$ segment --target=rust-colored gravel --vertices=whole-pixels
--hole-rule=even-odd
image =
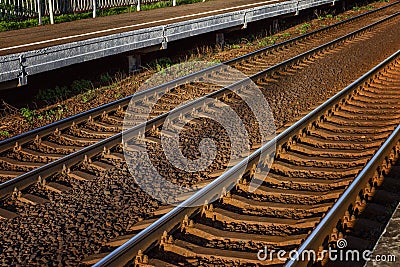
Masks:
[[[55,121],[90,109],[109,102],[124,96],[133,94],[143,82],[153,74],[156,70],[146,69],[142,73],[124,78],[118,78],[119,81],[112,85],[94,89],[88,102],[82,101],[82,94],[37,110],[35,111],[39,114],[44,116],[40,119],[36,115],[29,121],[21,115],[20,111],[16,109],[5,107],[1,107],[5,112],[1,112],[0,136],[0,140],[2,140]],[[212,61],[217,60],[224,61],[259,49],[265,45],[265,40],[261,37],[253,42],[248,42],[242,38],[243,41],[229,46],[223,51],[207,47],[198,49],[196,53],[190,55],[190,60],[195,60]],[[334,18],[324,18],[323,20],[315,19],[309,22],[311,26],[308,31],[320,28],[321,26],[335,24],[338,20]],[[275,35],[279,37],[278,41],[282,41],[286,39],[294,37],[300,34],[299,25],[288,29]],[[357,11],[351,10],[340,14],[342,19],[354,16],[368,11],[365,7]],[[57,114],[61,108],[62,112],[56,116],[49,117],[45,116],[46,111],[54,110]],[[389,4],[384,2],[377,2],[370,5],[377,8]],[[285,37],[284,33],[288,33],[291,35]]]
[[[4,265],[48,265],[52,266],[63,265],[75,265],[88,255],[99,253],[104,243],[117,235],[124,235],[128,226],[158,206],[157,202],[152,200],[136,186],[126,168],[125,164],[121,164],[92,182],[84,182],[68,181],[73,185],[73,190],[67,194],[56,194],[44,192],[51,202],[41,205],[33,206],[10,201],[9,205],[13,205],[21,216],[9,221],[0,221],[0,228],[1,234],[0,241],[4,249],[0,256],[0,262]],[[325,53],[296,72],[294,76],[286,75],[277,78],[279,82],[267,82],[260,85],[275,115],[275,122],[278,127],[296,119],[301,112],[308,111],[337,92],[394,52],[398,50],[400,41],[399,18],[380,30],[366,34],[329,53]],[[37,192],[37,188],[31,188],[31,192]]]

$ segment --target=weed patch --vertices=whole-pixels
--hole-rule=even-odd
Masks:
[[[0,136],[5,137],[11,136],[10,135],[10,133],[8,131],[4,130],[3,130],[1,131],[0,132]]]
[[[307,23],[303,23],[302,25],[296,28],[297,32],[301,34],[305,34],[311,27],[311,24]]]

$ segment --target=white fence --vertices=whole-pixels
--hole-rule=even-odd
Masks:
[[[39,16],[39,9],[41,16],[45,16],[50,15],[50,10],[54,9],[54,15],[75,13],[93,11],[95,2],[95,9],[104,9],[113,7],[130,6],[135,6],[138,4],[138,0],[0,0],[0,19],[5,19],[34,18]],[[168,0],[140,0],[141,4],[146,4],[165,1]]]

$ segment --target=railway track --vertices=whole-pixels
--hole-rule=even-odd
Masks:
[[[121,132],[124,112],[131,98],[127,97],[122,99],[49,125],[28,132],[0,142],[0,182],[5,182],[63,157]],[[317,47],[378,20],[383,17],[393,15],[398,9],[399,2],[396,2],[386,7],[378,9],[302,36],[284,42],[223,63],[231,66],[249,76],[253,75],[255,80],[260,78],[256,74],[261,71],[272,67],[283,61],[288,60],[313,48]],[[154,112],[154,116],[164,114],[184,101],[197,98],[219,89],[199,82],[186,84],[171,90],[170,97],[165,97]],[[214,66],[202,72],[217,81],[225,80],[229,84],[229,79],[235,82],[235,77],[227,78],[220,66]],[[154,92],[161,87],[159,86],[135,95],[144,101],[153,97]],[[189,76],[181,79],[181,81],[190,80]]]
[[[100,108],[95,111],[98,117],[93,113],[88,113],[81,116],[91,116],[90,119],[83,120],[82,125],[75,120],[73,129],[64,129],[60,125],[68,125],[69,121],[64,121],[56,127],[55,134],[53,134],[52,126],[42,130],[48,131],[49,136],[36,138],[36,143],[41,145],[63,136],[72,136],[76,135],[80,138],[70,140],[71,143],[89,139],[94,139],[85,146],[77,146],[76,152],[66,151],[64,155],[34,169],[0,185],[0,215],[5,218],[12,218],[18,215],[15,208],[10,205],[7,199],[12,195],[16,201],[31,204],[41,204],[47,200],[43,191],[53,191],[58,194],[71,189],[69,180],[89,181],[94,179],[123,160],[121,139],[122,134],[118,132],[106,135],[101,131],[104,135],[99,138],[94,138],[79,130],[93,124],[91,130],[104,128],[105,122],[115,120],[108,125],[121,128],[125,106],[120,103],[110,104],[109,114]],[[356,30],[351,33],[318,46],[313,44],[314,48],[294,57],[288,59],[284,62],[252,75],[250,78],[261,83],[269,79],[273,80],[277,76],[285,77],[285,72],[293,72],[297,68],[320,57],[321,53],[329,53],[340,48],[340,44],[365,37],[372,30],[377,30],[386,23],[392,23],[397,17],[397,12],[381,20],[368,24],[365,28]],[[171,113],[167,110],[179,104],[178,102],[166,102],[164,106],[160,105],[160,110],[155,110],[151,119],[146,123],[149,130],[156,129],[163,123],[166,116]],[[112,246],[122,243],[153,222],[156,218],[170,211],[173,207],[165,206],[154,212],[155,218],[133,225],[130,229],[133,234],[116,240],[111,240]],[[192,94],[192,98],[204,95],[204,90],[211,93],[206,97],[221,99],[227,102],[235,102],[234,96],[227,93],[232,85],[222,88],[207,88],[199,87],[198,95]],[[204,98],[200,98],[178,109],[183,113],[191,112],[193,108],[198,109],[202,112],[212,112],[212,107],[208,111],[202,110]],[[179,91],[180,87],[172,92],[172,96],[187,90],[196,90],[196,86],[191,84],[182,86],[185,90]],[[154,91],[144,93],[141,103],[151,102]],[[20,141],[16,147],[16,151],[20,152],[26,148],[24,141]],[[27,133],[26,135],[18,138],[25,138],[28,145],[34,144]],[[323,205],[312,212],[317,213],[328,208]],[[340,190],[350,179],[344,179],[341,185],[336,185]],[[252,145],[253,151],[261,145],[253,140]],[[353,169],[362,165],[362,159],[355,163]],[[238,80],[235,85],[246,85],[245,81]],[[296,239],[287,241],[293,246],[297,243]],[[279,48],[275,55],[282,55],[278,45],[272,47]],[[116,120],[119,115],[120,124],[115,126]],[[58,147],[68,147],[63,143],[59,143]],[[326,190],[330,185],[316,190]],[[302,187],[307,187],[307,183],[303,183]],[[151,140],[148,134],[145,139]],[[174,86],[175,81],[168,86]],[[288,52],[283,48],[282,53]],[[214,67],[217,74],[218,68]],[[116,109],[111,108],[115,104]],[[307,233],[299,233],[300,236]],[[312,227],[304,228],[310,230]],[[149,93],[148,97],[144,96]],[[16,153],[14,149],[12,153]]]
[[[90,159],[102,152],[104,157],[121,158],[121,154],[110,153],[109,149],[121,143],[117,132],[121,130],[121,126],[114,126],[117,122],[122,125],[124,108],[118,103],[116,111],[110,111],[111,115],[105,111],[106,108],[102,107],[78,116],[80,118],[88,117],[83,126],[78,128],[78,122],[73,118],[65,120],[38,130],[42,134],[56,128],[49,136],[42,137],[35,131],[11,139],[2,143],[1,150],[10,157],[4,156],[0,158],[3,166],[11,165],[15,168],[11,171],[4,166],[0,173],[4,176],[13,176],[18,173],[18,177],[4,182],[0,187],[0,198],[8,195],[16,188],[20,190],[37,181],[38,177],[44,179],[64,167],[64,171],[74,178],[82,180],[90,180],[94,176],[80,171],[69,173],[70,167],[84,161],[91,164],[93,168],[103,172],[111,167],[103,162],[90,163]],[[261,80],[269,74],[272,79],[281,72],[285,72],[288,67],[292,66],[289,71],[294,71],[297,66],[293,66],[300,61],[318,57],[316,54],[327,49],[335,49],[337,45],[358,35],[368,32],[371,28],[376,27],[385,22],[396,17],[399,13],[396,13],[360,29],[317,47],[274,66],[250,76],[251,80]],[[175,90],[171,92],[175,97],[165,98],[168,103],[160,103],[161,110],[152,111],[156,116],[155,123],[148,123],[158,127],[169,110],[185,99],[175,100],[178,95],[186,96],[185,91]],[[213,90],[209,88],[197,87],[190,84],[188,90],[198,97],[203,93]],[[144,97],[137,102],[147,103],[155,95],[156,89],[152,89],[144,92]],[[227,89],[217,90],[213,87],[214,91],[206,96],[211,97],[221,97]],[[62,191],[67,189],[61,185],[53,184],[54,188],[47,185],[48,189],[56,191]],[[61,128],[71,122],[71,127],[65,130]],[[26,161],[27,156],[38,161]],[[95,114],[99,114],[100,121],[95,120]],[[115,103],[106,106],[113,110]],[[32,135],[36,135],[35,140],[31,141]],[[41,161],[51,161],[56,160],[47,164]],[[116,132],[108,132],[103,129],[112,130]],[[14,141],[15,143],[11,151],[9,151]],[[92,130],[86,127],[91,124]],[[23,147],[23,142],[27,142]],[[63,151],[66,155],[62,156]]]
[[[36,181],[40,175],[43,180],[55,169],[59,170],[65,165],[66,171],[75,164],[84,160],[75,155],[83,155],[82,151],[92,146],[102,146],[107,138],[114,139],[122,129],[123,115],[131,97],[123,99],[69,118],[6,140],[0,143],[0,175],[3,183],[0,187],[0,198],[10,194],[10,187],[21,189]],[[250,76],[251,79],[260,81],[265,75],[270,74],[270,78],[274,80],[274,75],[282,75],[286,68],[292,66],[289,71],[295,71],[295,63],[306,58],[316,52],[331,48],[335,43],[339,43],[358,34],[363,33],[385,21],[398,15],[392,14],[397,7],[397,2],[389,6],[317,31],[255,52],[230,61],[225,63],[249,75],[251,71],[256,73]],[[154,110],[152,114],[160,117],[164,116],[181,102],[202,96],[208,93],[215,94],[219,88],[211,87],[200,83],[183,84],[171,91],[172,97],[165,97],[158,106],[160,110]],[[218,80],[224,79],[230,81],[224,75],[224,68],[219,65],[204,71],[207,75],[211,75],[211,79]],[[170,86],[177,81],[138,93],[138,97],[141,101],[145,102],[152,98],[157,90]],[[361,20],[360,24],[365,24],[364,18],[376,20],[370,16],[381,16],[380,11],[387,15],[384,18],[353,32],[351,30],[360,26],[357,22]],[[91,180],[94,176],[79,171],[69,174],[75,178],[82,180]],[[270,58],[271,52],[277,61],[291,57],[291,53],[302,53],[299,55],[288,59],[281,63],[272,65],[277,62],[264,62],[265,58]],[[106,164],[97,163],[91,165],[99,171],[103,171],[110,167]],[[54,183],[55,189],[47,185],[48,189],[58,191],[67,189]],[[86,153],[87,159],[104,151],[91,150],[92,153]],[[114,158],[121,158],[121,156],[106,151],[104,156]],[[191,79],[191,76],[181,78],[180,82]],[[310,44],[314,48],[310,50],[305,49]],[[48,163],[63,162],[62,165],[56,164],[52,165]],[[343,35],[343,31],[350,31],[350,34]],[[264,68],[262,72],[256,72],[258,68]],[[316,41],[324,35],[323,41]],[[231,77],[231,82],[235,82],[235,77]],[[343,30],[343,25],[349,26]],[[324,44],[317,47],[320,42]],[[23,185],[18,181],[24,181]],[[26,179],[27,175],[31,179]]]
[[[240,266],[267,266],[277,264],[282,265],[286,262],[275,255],[269,260],[258,259],[256,254],[266,246],[270,249],[290,251],[299,247],[299,252],[309,249],[320,251],[321,246],[329,246],[353,230],[357,217],[374,195],[378,195],[379,188],[391,165],[396,162],[399,154],[400,121],[398,88],[400,84],[400,50],[276,137],[277,153],[268,175],[264,176],[263,171],[254,173],[253,167],[260,159],[266,167],[270,157],[260,158],[264,152],[273,153],[272,141],[266,144],[180,205],[170,211],[99,262],[95,266]],[[250,177],[262,181],[261,186],[253,191],[249,191]],[[288,261],[286,266],[307,265],[302,261]],[[248,174],[238,177],[238,170],[245,166]],[[205,203],[200,207],[189,207],[194,203]],[[234,189],[228,192],[224,189],[234,185]],[[222,192],[222,197],[215,198]]]
[[[400,185],[399,174],[398,170],[400,165],[399,157],[400,147],[400,124],[396,128],[363,169],[340,197],[334,205],[304,242],[298,250],[299,255],[303,254],[307,251],[315,251],[316,257],[307,261],[300,262],[294,259],[288,262],[286,266],[306,266],[306,263],[312,262],[314,263],[319,262],[333,266],[363,266],[368,260],[373,262],[374,258],[365,252],[374,251],[374,246],[378,241],[392,215],[395,211],[400,199],[400,195],[398,192]],[[329,248],[336,250],[333,259],[328,257],[322,258],[321,256],[322,250],[328,251]],[[396,251],[386,251],[385,256],[392,255]],[[340,253],[352,256],[339,257]],[[353,257],[350,253],[355,253]],[[321,257],[318,261],[317,257]],[[335,256],[337,260],[333,260]]]

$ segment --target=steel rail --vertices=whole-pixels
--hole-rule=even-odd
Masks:
[[[268,157],[274,153],[275,144],[279,145],[277,150],[289,144],[299,136],[305,134],[320,121],[324,120],[325,115],[335,111],[341,102],[351,98],[359,86],[366,82],[400,55],[400,50],[369,71],[301,119],[263,146],[237,164],[175,208],[135,236],[94,265],[95,267],[114,266],[123,266],[132,260],[139,251],[146,249],[158,242],[164,231],[169,231],[177,227],[186,216],[191,216],[200,209],[191,207],[196,203],[209,203],[216,199],[222,188],[228,188],[236,183],[242,177],[237,177],[243,168],[247,169],[260,160],[261,155]],[[378,151],[371,162],[367,166],[374,164],[383,158],[388,146],[387,145]],[[355,182],[349,187],[352,193],[356,192],[360,185],[362,178],[356,178]],[[393,144],[399,135],[399,126],[386,143]],[[358,177],[366,177],[371,171],[371,167],[368,170],[362,171]],[[330,221],[328,215],[322,220],[329,224]],[[305,249],[306,245],[302,245],[301,249]],[[342,196],[340,199],[346,198]]]
[[[297,250],[299,257],[306,251],[311,251],[318,252],[326,237],[330,235],[340,219],[341,219],[350,205],[354,203],[360,191],[362,191],[369,180],[373,177],[375,172],[389,154],[392,149],[400,142],[400,125],[398,125],[388,138],[357,176],[354,180],[343,193],[317,226],[302,244],[298,250]],[[309,262],[297,259],[290,259],[285,265],[285,267],[302,266],[308,266]],[[370,72],[370,75],[383,68],[392,61],[392,60],[400,55],[400,50],[379,65],[377,66],[375,71]]]
[[[302,244],[295,254],[300,256],[294,259],[290,259],[288,263],[285,264],[286,267],[299,266],[308,266],[309,261],[304,261],[301,256],[306,251],[312,251],[317,252],[324,241],[332,232],[332,231],[343,217],[349,206],[355,202],[356,198],[374,174],[391,151],[400,141],[400,124],[396,128],[385,142],[374,155],[373,157],[361,171],[355,179],[323,218],[322,220],[308,237]]]
[[[247,78],[232,84],[221,89],[199,98],[188,103],[156,117],[140,125],[138,125],[124,132],[119,133],[88,146],[80,150],[65,156],[10,180],[0,184],[0,198],[3,198],[13,193],[15,189],[22,190],[38,181],[39,177],[43,180],[52,175],[61,171],[64,167],[69,168],[83,161],[86,157],[91,158],[103,152],[104,148],[108,150],[120,144],[122,139],[123,134],[138,135],[140,130],[144,127],[148,129],[154,126],[159,127],[167,117],[174,114],[186,112],[190,112],[194,108],[200,107],[204,100],[211,98],[217,99],[224,96],[226,92],[239,86],[245,86],[250,80],[254,80],[285,67],[289,65],[307,58],[319,52],[324,49],[337,44],[345,40],[370,29],[375,26],[394,18],[400,14],[400,11],[396,13],[378,21],[338,38],[323,45],[317,47],[255,74]]]
[[[50,134],[56,130],[63,130],[69,127],[74,123],[78,125],[88,120],[89,117],[95,118],[104,113],[107,113],[116,110],[120,106],[124,106],[128,104],[132,97],[140,97],[151,96],[155,91],[160,90],[178,83],[184,83],[185,81],[189,81],[195,76],[208,73],[212,71],[216,71],[224,65],[230,65],[235,64],[267,51],[288,45],[307,38],[313,35],[339,27],[347,23],[352,22],[372,14],[391,7],[400,3],[400,0],[393,3],[379,8],[336,23],[332,25],[295,37],[279,43],[268,46],[252,52],[196,72],[157,86],[114,101],[89,110],[69,117],[47,125],[31,130],[19,135],[0,141],[0,153],[13,148],[15,144],[22,145],[33,140],[32,136],[42,138]]]

